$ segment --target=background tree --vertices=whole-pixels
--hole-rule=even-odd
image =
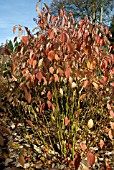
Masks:
[[[63,9],[65,9],[67,13],[72,12],[75,18],[82,19],[83,19],[85,15],[86,16],[92,19],[93,22],[97,21],[98,22],[105,22],[105,23],[110,21],[111,16],[110,11],[114,10],[113,9],[113,1],[111,0],[82,0],[84,1],[78,0],[53,0],[50,7],[51,7],[51,13],[53,14],[57,14],[58,10],[65,8]]]

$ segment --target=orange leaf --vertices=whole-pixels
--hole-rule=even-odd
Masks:
[[[109,130],[108,134],[110,139],[112,140],[113,139],[113,135],[112,130]]]
[[[2,136],[0,136],[0,145],[3,146],[4,144],[4,140]]]
[[[48,108],[50,109],[51,106],[52,108],[52,103],[49,101],[47,101]]]
[[[110,116],[114,118],[114,113],[111,109],[110,112]]]
[[[36,78],[40,81],[42,80],[43,76],[41,72],[39,72],[36,74]]]
[[[67,116],[64,121],[65,123],[65,125],[66,127],[69,123],[70,121]]]
[[[28,40],[28,36],[22,36],[22,42],[25,44],[27,44]]]
[[[70,77],[71,71],[71,69],[67,67],[65,71],[65,74],[66,78]]]
[[[80,97],[80,100],[83,100],[86,96],[86,94],[82,94]]]
[[[19,161],[22,166],[24,167],[24,163],[25,161],[23,156],[21,154],[19,157]]]
[[[86,80],[85,79],[83,87],[86,88],[88,86],[89,82],[90,81]]]
[[[18,27],[14,26],[13,28],[13,32],[15,35],[16,28]]]
[[[99,87],[97,83],[95,82],[92,83],[96,90],[98,90],[98,86]]]
[[[54,70],[55,69],[51,66],[49,69],[50,73],[53,74]]]
[[[85,151],[87,149],[86,144],[82,143],[80,145],[82,150]]]
[[[107,109],[110,110],[111,110],[111,107],[109,103],[107,103]]]
[[[93,151],[88,151],[87,156],[87,162],[92,168],[95,162],[95,156]]]
[[[59,78],[57,74],[54,74],[55,82],[59,82]]]
[[[102,149],[104,145],[104,142],[101,138],[99,145],[100,143],[100,148]]]
[[[51,62],[55,57],[55,53],[52,49],[51,52],[50,50],[48,54],[48,58]]]
[[[27,123],[32,127],[33,127],[33,125],[31,121],[30,120],[26,120]]]
[[[47,97],[49,101],[52,97],[52,95],[50,91],[49,92],[48,90]]]
[[[82,109],[80,109],[76,111],[76,118],[79,116],[82,111]]]

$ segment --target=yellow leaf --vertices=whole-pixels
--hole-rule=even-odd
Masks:
[[[95,82],[92,83],[96,90],[97,89],[98,91],[98,84]]]
[[[91,118],[88,122],[88,128],[91,129],[92,128],[94,124],[92,119]]]

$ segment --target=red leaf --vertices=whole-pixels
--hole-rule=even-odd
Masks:
[[[70,77],[71,71],[71,69],[67,67],[65,71],[65,74],[66,78]]]
[[[54,74],[55,82],[59,82],[59,78],[57,74]]]
[[[52,49],[51,52],[50,50],[48,54],[48,58],[51,62],[55,57],[55,53]]]
[[[52,103],[49,101],[47,101],[48,108],[50,109],[51,106],[52,108]]]
[[[111,81],[110,86],[114,87],[114,82],[112,82]]]
[[[67,40],[67,35],[65,33],[61,33],[63,34],[60,34],[60,38],[62,42],[66,42]]]
[[[83,87],[86,88],[88,86],[89,82],[90,81],[86,80],[85,79]]]
[[[65,125],[66,127],[69,123],[70,121],[67,116],[64,121],[65,123]]]
[[[74,159],[74,164],[75,170],[78,170],[81,160],[81,158],[80,154],[77,154]]]
[[[42,113],[42,109],[43,111],[45,107],[45,103],[42,103],[42,104],[40,108],[40,113]]]
[[[39,72],[36,74],[36,78],[40,81],[42,80],[43,76],[41,72]]]
[[[25,44],[27,44],[28,40],[28,36],[22,36],[22,42]]]
[[[52,95],[50,91],[49,92],[48,90],[47,97],[49,101],[52,97]]]
[[[87,162],[92,168],[95,162],[95,156],[93,151],[91,150],[92,151],[88,151],[87,156]]]

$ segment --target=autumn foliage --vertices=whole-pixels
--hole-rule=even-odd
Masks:
[[[113,123],[114,115],[114,68],[114,55],[110,52],[112,47],[110,45],[107,35],[112,36],[107,27],[95,23],[94,25],[86,18],[78,23],[75,23],[72,12],[67,16],[65,10],[60,10],[57,16],[50,16],[50,10],[46,4],[44,4],[45,6],[41,12],[39,10],[37,5],[36,8],[38,14],[37,27],[34,29],[36,33],[32,34],[27,27],[14,26],[13,31],[14,33],[17,28],[19,32],[18,37],[15,37],[14,44],[19,36],[21,39],[20,45],[11,52],[8,48],[5,55],[9,56],[9,73],[3,75],[5,79],[8,92],[6,95],[5,102],[8,102],[10,108],[20,108],[22,113],[27,123],[34,129],[35,122],[39,127],[40,125],[32,115],[37,116],[38,120],[41,119],[48,128],[50,135],[56,136],[55,141],[52,141],[52,146],[55,142],[59,144],[59,148],[61,151],[62,158],[66,158],[70,153],[72,159],[76,158],[76,153],[80,152],[81,156],[84,156],[84,152],[95,146],[95,145],[100,143],[101,150],[105,144],[103,143],[103,139],[108,136],[109,140],[112,140],[113,136],[114,127],[108,125]],[[89,152],[87,155],[87,160],[91,167],[93,166],[95,157],[92,159],[88,156],[94,154]],[[22,36],[23,30],[24,28],[27,32],[27,36]],[[81,160],[79,155],[78,165],[75,165],[77,168]],[[20,113],[15,111],[14,116],[16,116]],[[76,143],[80,139],[81,143]],[[86,144],[82,143],[86,140]],[[100,131],[101,127],[104,130]],[[38,128],[42,131],[42,128]],[[90,140],[89,135],[92,139]]]

